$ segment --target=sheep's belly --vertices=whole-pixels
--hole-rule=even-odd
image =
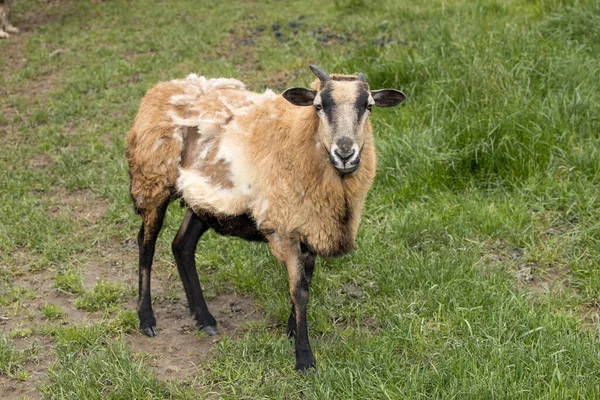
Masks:
[[[230,217],[220,217],[210,214],[202,213],[198,216],[214,230],[221,235],[238,237],[248,241],[266,241],[265,236],[261,233],[252,217],[246,214]]]

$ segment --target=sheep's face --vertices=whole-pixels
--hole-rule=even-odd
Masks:
[[[357,170],[360,165],[361,153],[366,135],[371,134],[368,121],[373,106],[381,106],[386,107],[398,105],[405,99],[405,95],[397,90],[387,89],[370,91],[362,73],[357,76],[335,76],[331,77],[316,67],[310,67],[321,80],[319,90],[312,90],[301,88],[292,88],[285,91],[282,96],[295,105],[304,106],[312,105],[320,121],[318,131],[319,141],[329,154],[329,158],[334,168],[342,174],[350,174]]]

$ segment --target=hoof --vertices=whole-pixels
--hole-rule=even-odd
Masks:
[[[307,373],[316,369],[316,364],[314,360],[309,362],[303,363],[297,362],[296,365],[295,369],[300,373]]]
[[[151,327],[140,328],[141,332],[147,336],[150,337],[154,337],[158,335],[158,332],[155,326],[151,326]]]
[[[213,326],[209,325],[204,327],[200,330],[211,336],[217,335],[218,331],[216,327],[217,326]]]
[[[7,33],[0,29],[0,38],[7,38],[11,36]]]

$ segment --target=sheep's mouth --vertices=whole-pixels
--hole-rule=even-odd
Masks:
[[[350,165],[346,167],[339,167],[334,164],[334,168],[342,175],[346,175],[350,174],[354,172],[359,168],[360,164],[361,163],[357,163],[354,165]]]

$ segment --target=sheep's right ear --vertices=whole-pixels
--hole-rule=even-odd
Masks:
[[[282,95],[286,100],[295,105],[300,106],[308,106],[312,105],[315,97],[317,93],[317,91],[299,87],[293,87],[295,88],[290,88],[284,91]]]

